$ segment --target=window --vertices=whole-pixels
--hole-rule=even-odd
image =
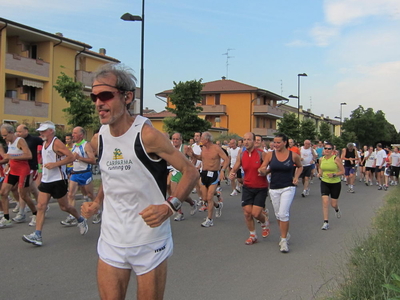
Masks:
[[[220,105],[220,94],[215,94],[215,105]]]
[[[14,128],[17,124],[17,120],[13,120],[5,119],[3,121],[4,124],[9,124],[14,126]]]
[[[26,94],[27,94],[27,100],[32,101],[36,101],[36,88],[31,86],[23,86],[23,93]]]
[[[29,57],[33,59],[37,59],[38,58],[37,53],[37,45],[30,45],[29,48]]]

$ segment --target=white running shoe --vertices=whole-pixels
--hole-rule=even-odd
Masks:
[[[202,228],[203,227],[212,227],[213,225],[213,220],[211,220],[207,218],[206,219],[203,223],[201,223]]]
[[[223,204],[222,202],[219,202],[219,205],[216,209],[215,207],[216,211],[215,216],[218,218],[222,216],[222,212]]]
[[[0,228],[5,228],[10,227],[12,226],[12,222],[11,220],[7,220],[4,216],[0,219]]]
[[[287,239],[284,239],[282,238],[279,244],[280,248],[280,251],[283,253],[288,253],[289,251],[289,249]]]
[[[29,226],[34,227],[36,226],[36,215],[32,215],[31,218],[31,222],[30,220]]]
[[[232,196],[237,196],[238,194],[237,190],[236,190],[232,191],[233,192],[229,195]]]
[[[84,217],[84,220],[82,222],[78,223],[77,227],[78,227],[79,230],[81,235],[85,235],[88,231],[88,226],[87,221]]]
[[[93,219],[92,222],[93,224],[97,224],[101,222],[102,218],[102,213],[100,210],[98,213],[93,215]]]
[[[196,214],[197,210],[197,203],[194,199],[194,203],[191,207],[190,214],[192,216]]]
[[[22,240],[28,243],[31,243],[37,246],[42,246],[42,237],[40,237],[34,232],[31,234],[27,235],[23,235]]]
[[[335,214],[338,219],[341,218],[342,215],[341,212],[340,208],[338,206],[338,211],[335,211]]]
[[[185,220],[183,213],[181,214],[182,213],[177,213],[176,218],[175,216],[174,221],[181,221]]]
[[[68,215],[66,219],[59,222],[63,225],[68,227],[75,226],[79,223],[78,222],[75,217],[71,216],[73,215]]]
[[[329,228],[329,223],[324,222],[322,228],[321,226],[321,230],[328,230]]]
[[[17,223],[22,223],[26,221],[26,215],[21,213],[18,213],[12,220]]]
[[[12,212],[17,213],[19,212],[19,204],[18,202],[14,209],[12,209]]]

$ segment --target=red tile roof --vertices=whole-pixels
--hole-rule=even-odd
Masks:
[[[168,111],[165,110],[158,113],[150,113],[144,114],[144,117],[146,117],[150,119],[155,119],[169,117],[175,117],[176,115]]]

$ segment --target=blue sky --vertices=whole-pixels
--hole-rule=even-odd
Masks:
[[[230,49],[228,78],[237,81],[271,91],[286,97],[297,94],[297,73],[307,73],[308,77],[301,77],[301,103],[305,109],[311,108],[312,112],[333,118],[340,115],[340,102],[348,103],[343,108],[343,116],[347,117],[358,105],[384,111],[388,121],[400,129],[400,111],[398,103],[400,97],[400,0],[394,0],[273,0],[232,1],[224,0],[213,1],[175,0],[147,0],[145,7],[145,106],[160,111],[164,109],[164,104],[153,95],[159,92],[173,87],[173,81],[184,81],[203,78],[203,82],[217,80],[226,75],[226,51]],[[0,0],[1,17],[52,33],[61,32],[66,37],[92,45],[94,52],[101,48],[107,48],[107,55],[117,58],[135,70],[138,80],[140,72],[140,22],[125,22],[119,19],[124,12],[141,15],[141,0],[71,0],[67,1],[51,0],[34,1],[30,0]],[[289,104],[297,107],[297,100],[293,99]]]

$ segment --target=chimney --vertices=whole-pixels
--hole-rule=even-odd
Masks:
[[[321,117],[324,118],[324,114],[321,114]]]
[[[63,34],[60,32],[56,32],[55,35],[62,37],[63,37]]]
[[[224,80],[227,78],[224,76],[221,77],[223,81]]]
[[[106,49],[104,48],[100,48],[99,50],[99,54],[104,55],[105,57],[106,53]]]

